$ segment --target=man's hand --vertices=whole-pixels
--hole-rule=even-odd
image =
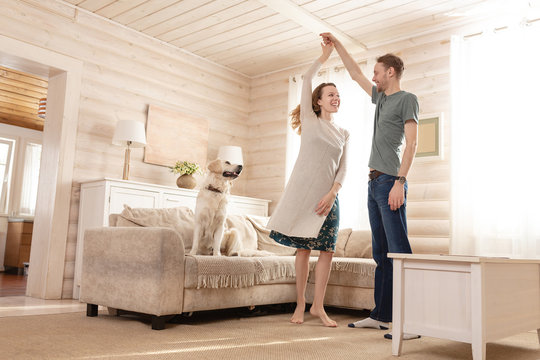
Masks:
[[[373,84],[371,82],[362,72],[358,64],[347,51],[343,45],[333,34],[329,32],[325,32],[320,34],[325,44],[333,44],[336,49],[352,79],[358,83],[367,94],[370,98],[372,94],[372,88]]]
[[[323,38],[323,42],[326,44],[335,43],[336,41],[336,39],[331,33],[327,32],[326,33],[322,33],[319,35]]]
[[[388,203],[392,211],[398,210],[404,203],[405,194],[404,185],[399,183],[400,182],[395,182],[395,183],[391,190],[389,194]]]

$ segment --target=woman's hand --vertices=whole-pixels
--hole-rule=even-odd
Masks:
[[[337,194],[331,191],[331,192],[327,193],[319,202],[317,206],[316,211],[317,215],[327,216],[331,210],[335,201],[336,197]]]
[[[333,43],[329,43],[325,44],[321,43],[322,54],[319,59],[319,62],[324,63],[329,58],[331,54],[334,49],[334,45]]]
[[[334,35],[329,32],[324,32],[326,33],[322,33],[319,35],[323,38],[323,42],[326,44],[332,43],[333,45],[336,41],[337,43],[337,40]]]

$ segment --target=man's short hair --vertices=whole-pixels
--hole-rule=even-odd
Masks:
[[[377,58],[376,61],[382,63],[384,66],[386,70],[391,67],[393,67],[396,74],[397,79],[400,79],[404,70],[404,65],[402,59],[394,54],[388,53]]]

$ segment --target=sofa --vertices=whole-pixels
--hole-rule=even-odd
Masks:
[[[292,303],[296,301],[294,257],[295,250],[276,243],[269,237],[269,230],[265,228],[268,218],[245,215],[231,215],[227,216],[225,236],[235,230],[244,246],[268,252],[273,255],[251,257],[190,255],[194,218],[193,213],[189,208],[183,207],[164,209],[133,209],[126,206],[121,214],[111,215],[108,227],[89,229],[85,232],[82,267],[80,301],[87,303],[87,316],[98,316],[98,306],[108,307],[110,311],[120,310],[151,315],[152,329],[161,330],[174,315],[199,311],[273,304]],[[371,257],[371,235],[369,231],[342,229],[339,233],[324,305],[355,309],[371,309],[374,305],[373,294],[375,263]],[[306,294],[308,304],[312,301],[314,286],[314,270],[317,258],[314,250],[310,263],[310,272]],[[423,246],[422,252],[441,252],[440,249],[430,249]]]

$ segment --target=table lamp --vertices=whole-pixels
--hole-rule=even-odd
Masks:
[[[133,120],[119,120],[117,123],[112,142],[115,145],[126,147],[125,154],[123,174],[122,180],[128,180],[129,174],[130,151],[131,147],[144,147],[146,144],[146,140],[144,124],[141,122]]]
[[[238,146],[220,146],[219,150],[218,151],[218,156],[217,156],[219,159],[228,161],[232,164],[237,165],[243,165],[243,163],[242,148]]]

